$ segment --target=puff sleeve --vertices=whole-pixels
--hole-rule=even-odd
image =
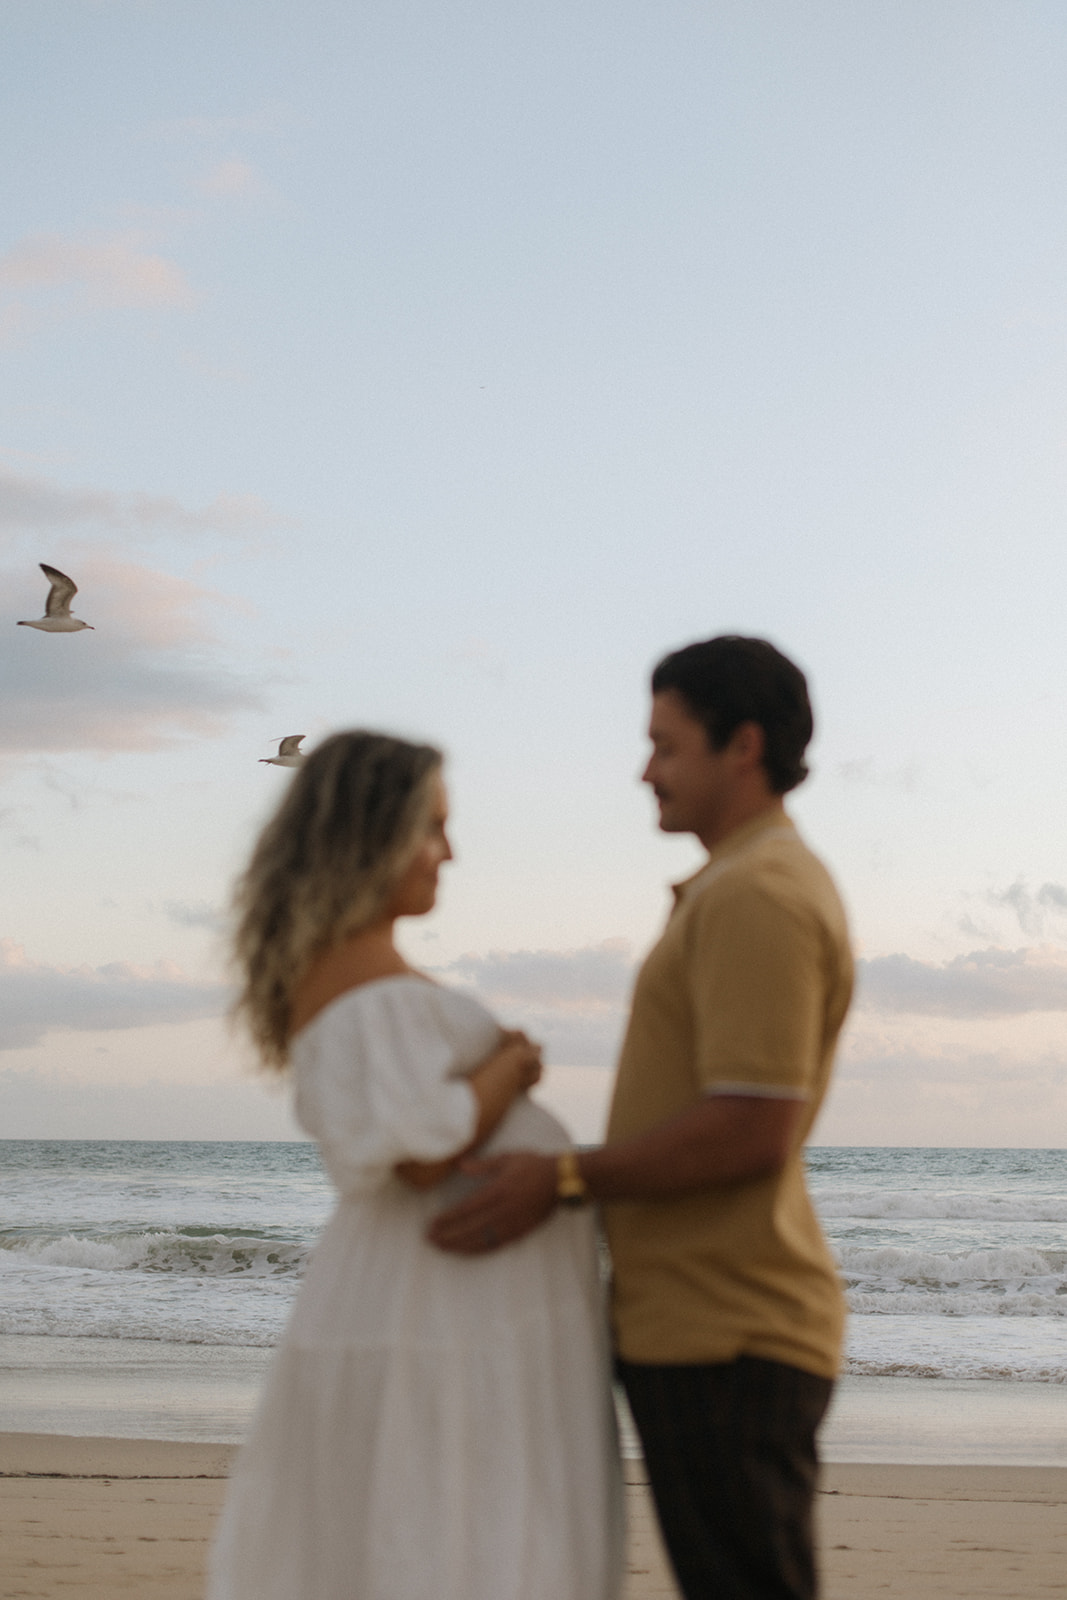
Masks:
[[[366,1193],[389,1181],[396,1163],[410,1159],[429,1161],[449,1158],[474,1137],[479,1105],[466,1080],[431,984],[416,981],[375,983],[333,1007],[294,1055],[295,1114],[302,1127],[318,1141],[328,1173],[341,1194]]]

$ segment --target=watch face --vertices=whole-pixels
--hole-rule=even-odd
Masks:
[[[561,1154],[557,1159],[557,1200],[562,1204],[573,1207],[584,1204],[588,1195],[587,1187],[578,1167],[576,1155],[572,1150]]]

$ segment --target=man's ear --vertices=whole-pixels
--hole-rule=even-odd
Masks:
[[[753,721],[747,721],[738,725],[730,741],[730,746],[733,753],[739,770],[750,771],[762,766],[764,757],[766,740],[765,731],[761,725]]]

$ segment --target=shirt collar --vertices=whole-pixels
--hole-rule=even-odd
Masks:
[[[676,909],[711,869],[725,863],[736,854],[743,851],[763,834],[772,830],[785,831],[796,837],[796,826],[785,813],[776,810],[759,815],[734,829],[713,847],[704,863],[696,872],[686,879],[671,885]]]

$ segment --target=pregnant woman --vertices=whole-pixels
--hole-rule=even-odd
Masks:
[[[510,1247],[473,1259],[442,1254],[426,1241],[427,1225],[471,1183],[458,1169],[466,1154],[518,1147],[563,1153],[569,1148],[564,1128],[526,1095],[540,1073],[539,1052],[522,1034],[506,1032],[472,996],[436,984],[407,965],[394,943],[395,922],[433,909],[440,865],[451,858],[440,752],[379,734],[335,734],[308,756],[261,836],[237,891],[240,1008],[267,1066],[291,1071],[297,1118],[318,1143],[340,1200],[313,1255],[231,1484],[211,1561],[207,1600],[616,1600],[621,1579],[621,1491],[592,1217],[561,1205],[549,1223]]]

